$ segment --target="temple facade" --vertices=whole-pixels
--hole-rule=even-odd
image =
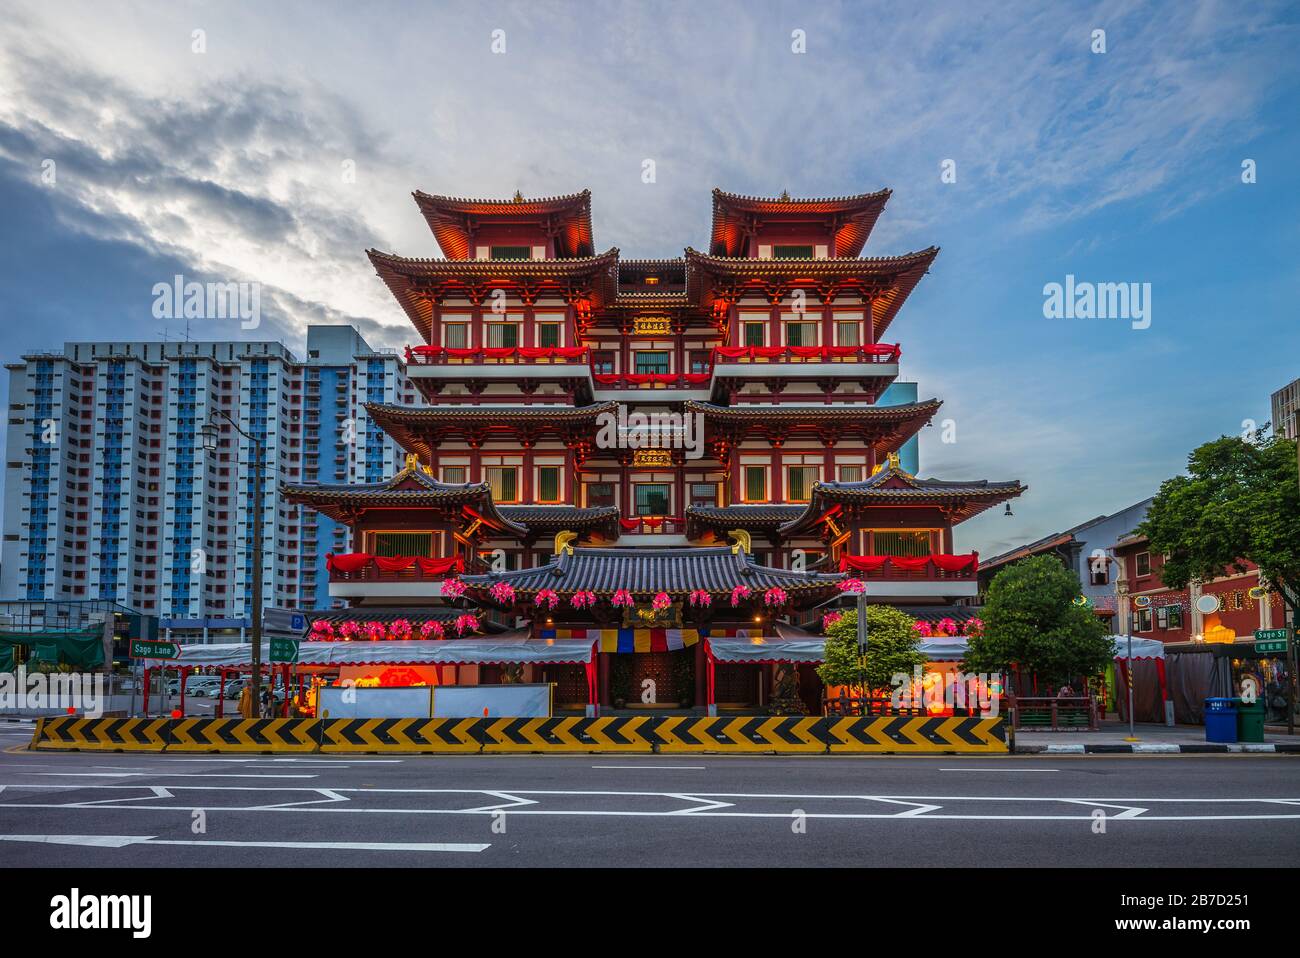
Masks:
[[[815,634],[848,576],[864,582],[870,600],[910,607],[924,618],[949,613],[977,591],[978,556],[955,548],[956,525],[1025,491],[1017,481],[921,479],[904,470],[897,451],[941,409],[937,398],[899,404],[879,401],[899,373],[903,351],[889,334],[908,296],[935,261],[937,247],[887,258],[860,255],[890,191],[827,199],[756,198],[715,191],[708,249],[656,260],[629,260],[594,246],[589,192],[545,199],[480,200],[413,194],[444,256],[419,260],[370,249],[370,261],[414,326],[415,341],[405,349],[406,374],[429,402],[423,407],[370,403],[368,417],[407,451],[406,467],[388,481],[357,485],[289,484],[280,494],[351,528],[351,552],[330,556],[330,593],[352,607],[331,617],[330,630],[354,621],[438,620],[450,639],[462,628],[526,629],[538,637],[589,638],[598,643],[601,704],[697,704],[705,697],[703,638]],[[717,668],[717,702],[764,706],[776,695],[770,662]],[[804,705],[814,711],[820,693],[816,677],[802,667],[793,677]],[[532,675],[557,684],[557,701],[580,694],[580,675]]]

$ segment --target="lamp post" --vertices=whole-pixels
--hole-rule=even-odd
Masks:
[[[254,499],[252,538],[253,567],[251,641],[251,692],[253,708],[260,711],[263,598],[262,592],[263,566],[263,496],[265,461],[265,443],[241,428],[235,420],[222,410],[214,408],[211,413],[226,420],[238,433],[249,441],[254,453],[253,463]],[[200,430],[204,450],[210,454],[218,449],[220,431],[215,421],[209,420]]]
[[[862,714],[864,718],[869,715],[868,706],[867,657],[868,645],[867,600],[864,583],[862,590],[857,593],[856,600],[857,626],[857,647],[860,667],[862,671]]]

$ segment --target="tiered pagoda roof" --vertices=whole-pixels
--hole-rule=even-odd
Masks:
[[[597,532],[606,540],[617,539],[620,533],[619,520],[621,513],[617,506],[581,507],[570,505],[503,505],[498,508],[502,514],[517,523],[526,526],[531,535],[554,534],[561,531],[572,531],[582,533]]]
[[[616,414],[620,403],[608,401],[580,407],[549,405],[515,406],[442,406],[414,407],[397,404],[365,404],[365,409],[376,424],[406,450],[432,462],[436,445],[429,440],[435,437],[439,442],[451,439],[480,441],[489,434],[528,435],[532,437],[557,436],[566,440],[589,439],[599,417],[603,414]]]
[[[486,219],[499,218],[514,222],[538,222],[554,235],[559,256],[567,258],[592,256],[593,251],[591,217],[590,191],[585,189],[578,193],[546,198],[526,199],[519,195],[509,200],[476,199],[431,195],[417,190],[412,195],[448,259],[463,260],[470,258],[472,233],[475,225]]]
[[[1027,488],[1016,480],[997,482],[987,480],[969,481],[951,481],[916,478],[892,463],[868,479],[857,482],[819,482],[815,484],[808,504],[801,514],[784,525],[780,531],[786,536],[809,532],[833,507],[846,505],[899,506],[940,506],[948,512],[953,523],[964,521],[993,506],[1021,495]]]
[[[848,404],[795,405],[787,403],[726,406],[691,400],[684,403],[685,410],[702,414],[706,422],[716,429],[741,431],[745,434],[783,439],[798,435],[835,438],[858,437],[865,443],[887,452],[896,449],[929,421],[943,404],[938,398],[920,402],[885,406]]]
[[[733,257],[742,255],[746,238],[757,220],[775,218],[799,218],[829,221],[833,228],[836,257],[857,257],[892,193],[889,189],[853,196],[815,199],[763,198],[729,193],[716,188],[713,192],[713,216],[710,252],[716,256]]]
[[[680,597],[700,588],[714,595],[729,594],[738,586],[745,585],[757,594],[771,587],[783,588],[791,597],[813,598],[834,593],[844,574],[798,572],[759,565],[749,553],[729,546],[715,547],[656,548],[575,548],[555,556],[544,566],[505,572],[462,576],[463,583],[482,593],[499,581],[510,584],[517,593],[529,596],[545,588],[563,595],[586,589],[604,597],[624,588],[636,596],[661,592]]]
[[[408,456],[405,468],[388,480],[372,483],[280,483],[280,497],[288,502],[307,505],[337,521],[351,522],[360,511],[373,508],[397,508],[410,509],[468,506],[489,525],[508,533],[522,535],[527,532],[526,526],[503,515],[493,501],[488,483],[447,484],[434,479],[417,464],[414,456]]]
[[[772,534],[777,533],[781,527],[802,513],[805,507],[798,504],[735,504],[728,506],[688,506],[685,511],[687,537],[697,538],[707,531],[722,536],[736,528]]]

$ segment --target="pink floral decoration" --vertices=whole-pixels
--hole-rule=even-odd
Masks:
[[[843,617],[843,613],[837,612],[831,612],[823,616],[822,625],[824,631],[828,630],[831,626],[839,622]]]
[[[502,604],[512,604],[515,599],[515,590],[508,582],[497,582],[492,585],[489,590],[490,596],[496,601]]]
[[[970,636],[982,636],[984,631],[985,625],[982,619],[977,617],[973,617],[966,622],[965,627],[966,634]]]
[[[784,589],[775,586],[768,589],[764,594],[764,603],[768,606],[777,606],[784,605],[788,600],[788,596]]]
[[[534,598],[534,603],[539,607],[545,607],[553,610],[558,603],[559,598],[556,592],[550,589],[542,589],[537,592]]]
[[[651,603],[652,610],[660,611],[669,608],[672,604],[670,596],[665,592],[661,591],[654,596]]]
[[[630,607],[634,605],[634,601],[633,597],[629,591],[625,589],[619,589],[614,592],[611,598],[611,603],[615,606],[619,606]]]
[[[354,621],[346,621],[340,627],[338,631],[339,636],[345,641],[352,641],[357,639],[361,632],[360,626]]]
[[[689,603],[693,606],[707,607],[711,605],[712,597],[708,591],[701,589],[694,589],[689,595]]]
[[[941,634],[951,636],[955,636],[959,630],[956,623],[951,617],[945,617],[937,622],[937,631]]]
[[[432,638],[441,640],[445,638],[445,632],[443,626],[438,622],[434,620],[426,620],[420,627],[420,634],[422,638],[427,640]]]
[[[390,627],[390,632],[393,638],[397,640],[405,640],[410,639],[413,631],[412,625],[410,621],[404,618],[400,618],[392,623]]]
[[[333,641],[335,638],[335,631],[333,623],[327,620],[316,620],[312,626],[312,639],[316,641]]]
[[[919,620],[914,623],[914,629],[921,637],[930,638],[933,634],[929,622],[923,620]]]
[[[571,606],[576,609],[581,609],[590,607],[594,605],[597,599],[595,592],[588,590],[579,590],[572,595],[570,599]]]
[[[455,621],[455,627],[458,633],[463,635],[469,632],[478,632],[480,629],[480,623],[479,618],[475,615],[466,613],[459,616]]]
[[[467,588],[463,582],[457,577],[450,577],[443,580],[442,587],[442,592],[444,596],[451,598],[458,598],[464,594]]]
[[[847,578],[840,581],[837,585],[838,589],[843,592],[853,594],[858,594],[864,591],[865,585],[861,579],[855,578]]]
[[[371,641],[381,641],[387,638],[387,630],[383,623],[376,621],[370,621],[365,624],[364,629],[367,638]]]
[[[743,585],[739,585],[732,590],[730,601],[731,607],[737,607],[743,599],[748,598],[751,594],[751,589],[747,586]]]

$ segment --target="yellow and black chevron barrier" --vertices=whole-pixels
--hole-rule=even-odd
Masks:
[[[970,717],[915,717],[882,716],[878,717],[826,719],[830,753],[881,753],[1008,752],[1003,719]]]
[[[157,718],[83,718],[75,716],[59,716],[38,719],[31,748],[57,750],[133,751],[162,751],[167,743],[169,720]]]
[[[280,718],[276,719],[195,718],[176,720],[172,724],[166,751],[189,752],[314,752],[319,749],[318,722],[313,719]]]
[[[59,716],[38,721],[31,748],[58,750],[299,753],[398,752],[441,754],[583,752],[667,753],[686,752],[745,753],[1008,753],[1004,718],[883,716],[866,718],[641,716],[477,719],[473,718],[275,719],[210,718],[164,719]]]
[[[327,719],[320,722],[320,750],[327,753],[341,752],[476,753],[480,751],[480,742],[475,731],[481,720],[469,718],[383,718],[379,719]]]
[[[626,717],[578,718],[506,718],[481,720],[480,731],[484,752],[654,752],[653,728],[657,720],[650,716]]]
[[[825,720],[817,717],[712,717],[708,718],[670,717],[661,719],[654,729],[659,752],[733,752],[825,753],[828,745],[824,735]]]

